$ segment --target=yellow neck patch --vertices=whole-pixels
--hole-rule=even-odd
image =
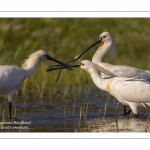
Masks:
[[[100,42],[100,46],[104,45],[104,42]]]
[[[107,93],[108,91],[111,95],[112,93],[109,83],[108,83],[106,87]]]
[[[85,71],[86,73],[90,75],[90,71],[89,73],[86,69]]]

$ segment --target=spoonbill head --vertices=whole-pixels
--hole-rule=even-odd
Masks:
[[[24,67],[28,64],[37,64],[42,61],[46,60],[50,60],[58,63],[62,66],[64,66],[68,68],[70,71],[69,65],[67,65],[67,64],[60,61],[50,56],[46,51],[42,50],[39,50],[35,52],[28,56],[28,59],[25,59],[24,64],[21,66]]]
[[[74,57],[75,60],[79,59],[80,57],[94,46],[97,44],[101,45],[100,46],[99,48],[104,49],[100,51],[102,51],[102,54],[100,54],[104,56],[106,52],[111,51],[111,59],[114,59],[116,54],[116,45],[113,37],[110,33],[106,31],[106,32],[101,33],[98,39],[98,40],[95,41],[92,45],[82,52]]]

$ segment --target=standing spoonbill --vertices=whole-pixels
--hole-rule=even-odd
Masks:
[[[101,73],[107,74],[103,71],[104,69],[96,64],[88,60],[85,60],[81,61],[80,65],[75,65],[76,68],[77,66],[82,69],[89,73],[95,85],[102,90],[109,92],[111,95],[115,97],[118,101],[124,105],[129,105],[131,109],[136,117],[139,117],[138,106],[144,106],[146,109],[146,106],[150,106],[150,82],[147,81],[143,79],[134,78],[120,77],[116,77],[111,74],[109,74],[109,71],[107,75],[111,76],[109,77],[103,78],[101,77]]]
[[[112,35],[108,32],[102,32],[104,33],[100,34],[99,39],[91,45],[95,46],[98,42],[100,45],[100,46],[95,53],[92,59],[92,62],[100,66],[110,72],[116,75],[116,76],[123,77],[132,78],[136,77],[141,79],[141,78],[147,81],[150,81],[150,71],[146,70],[142,70],[137,68],[128,66],[114,65],[102,62],[103,58],[108,51],[112,52],[111,53],[111,58],[114,58],[116,53],[116,46],[115,41]],[[89,50],[89,48],[85,50],[78,55],[77,54],[74,58],[74,60],[76,60],[82,56],[85,52]],[[127,113],[126,110],[126,106],[124,106],[124,115],[126,115],[130,113],[131,111],[130,109]]]
[[[22,66],[22,68],[16,67],[18,66],[8,65],[1,65],[0,68],[0,93],[6,95],[9,103],[9,116],[10,122],[12,118],[11,115],[11,107],[14,94],[18,88],[24,80],[32,75],[37,68],[39,63],[42,61],[47,60],[51,60],[56,62],[66,67],[70,70],[71,69],[68,65],[57,60],[53,58],[49,55],[43,50],[38,50],[30,55],[28,59],[26,59]]]

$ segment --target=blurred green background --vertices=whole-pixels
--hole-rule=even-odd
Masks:
[[[150,18],[0,18],[0,65],[14,65],[21,66],[24,59],[26,59],[29,55],[37,50],[42,49],[46,51],[53,57],[64,62],[73,59],[74,56],[82,51],[92,44],[99,36],[101,32],[108,31],[113,35],[116,42],[117,54],[116,59],[110,62],[110,55],[108,54],[105,56],[104,61],[113,64],[134,66],[142,69],[149,70],[150,68]],[[72,87],[82,87],[87,85],[94,86],[94,85],[89,75],[86,74],[83,70],[79,69],[74,69],[73,71],[63,70],[59,79],[59,80],[56,84],[55,81],[57,77],[58,71],[46,73],[44,69],[45,65],[56,64],[50,61],[40,62],[39,68],[36,71],[27,81],[20,89],[27,89],[32,90],[36,89],[41,88],[45,90],[54,87],[61,87],[65,88]],[[90,60],[98,47],[98,45],[90,50],[81,57],[79,61],[86,59]]]

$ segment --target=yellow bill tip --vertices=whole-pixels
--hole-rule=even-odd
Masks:
[[[46,66],[44,68],[46,69],[50,66]]]
[[[78,59],[79,56],[77,54],[74,58],[74,59]]]

